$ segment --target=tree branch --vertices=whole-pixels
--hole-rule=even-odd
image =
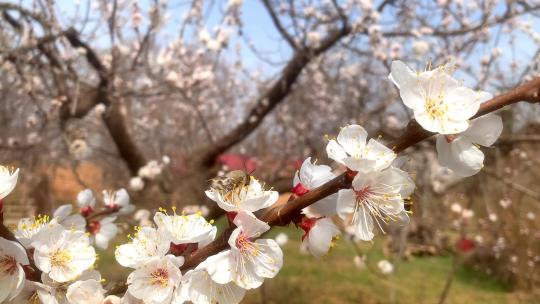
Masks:
[[[259,218],[272,226],[279,225],[287,225],[304,208],[342,189],[351,187],[351,182],[355,175],[350,172],[346,172],[319,187],[296,199],[291,199],[285,204],[268,208]],[[533,102],[540,102],[539,96],[540,88],[540,76],[524,84],[517,87],[509,92],[499,95],[482,104],[478,112],[473,118],[479,117],[497,110],[505,106],[522,101]],[[227,241],[231,231],[228,229],[219,237],[207,246],[196,251],[186,258],[185,262],[181,269],[185,270],[193,268],[208,257],[216,254],[228,247]],[[389,144],[396,153],[400,153],[409,147],[433,135],[433,133],[423,130],[414,120],[410,122],[403,135],[394,142]]]
[[[256,105],[251,110],[244,121],[221,139],[201,156],[201,164],[206,167],[211,167],[215,162],[218,156],[248,136],[259,126],[266,115],[287,97],[290,92],[293,85],[302,71],[313,58],[323,53],[332,47],[342,38],[349,34],[352,29],[349,27],[344,27],[330,34],[320,43],[319,47],[312,49],[305,49],[297,50],[289,62],[284,69],[281,76],[270,89],[263,94],[258,100]]]

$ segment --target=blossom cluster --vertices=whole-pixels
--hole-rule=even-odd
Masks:
[[[183,267],[185,259],[215,240],[218,229],[200,213],[179,212],[173,206],[171,214],[162,208],[149,221],[149,211],[145,216],[145,225],[136,229],[129,243],[116,247],[115,256],[119,264],[132,270],[126,281],[127,290],[122,297],[110,296],[106,299],[99,272],[92,269],[96,259],[95,246],[104,250],[117,233],[116,216],[133,212],[127,191],[103,192],[103,208],[96,212],[96,199],[91,190],[82,190],[77,197],[78,212],[74,213],[72,204],[61,205],[53,215],[22,219],[14,231],[15,240],[0,238],[0,288],[0,301],[39,299],[43,303],[166,303],[239,303],[247,290],[260,287],[265,279],[275,277],[283,265],[283,252],[275,239],[261,238],[271,227],[254,214],[276,204],[280,195],[244,171],[232,171],[213,180],[205,195],[227,213],[230,229],[227,248],[207,258],[192,269]],[[335,139],[330,139],[326,147],[327,156],[334,161],[337,168],[318,164],[307,157],[293,178],[292,198],[303,196],[336,178],[338,172],[344,172],[351,185],[306,207],[293,217],[294,224],[304,231],[301,245],[316,257],[326,256],[341,232],[335,222],[340,220],[356,240],[371,241],[375,235],[375,225],[382,231],[391,223],[407,223],[409,219],[405,205],[416,187],[409,173],[403,170],[404,162],[393,150],[374,138],[369,139],[368,133],[362,126],[353,124],[343,127]],[[474,91],[462,85],[450,75],[451,67],[443,66],[431,71],[414,72],[399,60],[392,63],[391,79],[397,86],[404,104],[411,109],[418,124],[428,131],[436,133],[439,162],[459,175],[470,176],[482,168],[484,155],[476,145],[491,146],[502,132],[502,120],[494,114],[471,120],[478,111],[481,103],[491,98],[488,93]],[[0,199],[9,194],[15,186],[19,171],[0,169]],[[152,178],[162,172],[158,162],[142,167],[139,177]],[[393,271],[392,264],[380,262],[379,269],[387,275]],[[41,278],[28,271],[34,265]]]
[[[101,284],[101,274],[93,268],[97,258],[95,247],[106,250],[110,240],[116,236],[118,228],[114,222],[117,215],[130,213],[135,207],[131,205],[127,192],[123,189],[113,192],[103,191],[103,209],[96,212],[96,200],[91,190],[87,189],[80,192],[77,197],[78,212],[73,213],[73,205],[68,204],[58,207],[52,218],[45,215],[21,219],[13,230],[13,239],[0,238],[0,302],[17,303],[31,303],[38,302],[46,304],[77,303],[102,303],[105,297],[105,291]],[[0,200],[9,194],[15,187],[19,173],[0,166],[0,186],[2,190]]]

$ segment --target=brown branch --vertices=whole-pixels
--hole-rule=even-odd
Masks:
[[[305,49],[297,50],[289,62],[284,69],[281,76],[270,89],[263,94],[248,114],[243,122],[226,135],[201,156],[201,164],[206,167],[211,167],[215,162],[218,156],[251,134],[261,123],[266,115],[271,111],[288,96],[293,85],[302,71],[312,59],[328,50],[333,46],[342,38],[349,34],[352,29],[349,27],[344,27],[329,34],[321,43],[319,47],[312,49]]]
[[[268,208],[259,218],[272,226],[279,225],[287,225],[304,208],[342,189],[350,187],[353,178],[353,174],[347,173],[343,173],[329,182],[317,188],[298,198],[290,200],[285,204]],[[508,92],[497,96],[482,104],[478,112],[474,117],[475,118],[497,110],[505,106],[522,101],[533,102],[539,102],[540,82],[540,76]],[[191,269],[210,256],[214,255],[227,248],[227,241],[231,231],[227,230],[225,233],[207,246],[196,251],[186,258],[181,270]],[[403,135],[394,142],[389,144],[396,153],[400,153],[409,147],[433,135],[433,133],[423,130],[413,119],[406,129]]]

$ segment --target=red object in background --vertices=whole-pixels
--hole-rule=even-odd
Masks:
[[[229,154],[221,154],[218,158],[218,162],[227,167],[229,171],[240,170],[250,173],[256,170],[257,166],[257,163],[255,158],[238,154],[227,153]]]
[[[475,243],[471,240],[464,237],[458,241],[457,246],[459,250],[465,253],[470,251],[470,250],[474,249],[475,245]]]

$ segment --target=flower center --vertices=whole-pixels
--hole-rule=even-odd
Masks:
[[[0,273],[4,273],[10,275],[14,275],[17,269],[17,263],[14,257],[12,256],[7,256],[7,255],[0,258]]]
[[[362,203],[367,200],[368,198],[374,194],[370,187],[371,186],[367,186],[362,189],[357,191],[356,192],[355,190],[357,203]]]
[[[151,273],[150,275],[150,279],[151,285],[159,285],[162,287],[167,287],[169,283],[168,281],[169,275],[168,277],[168,272],[167,270],[162,268],[158,268],[158,269]]]
[[[256,244],[252,242],[248,236],[243,233],[240,233],[240,234],[236,240],[236,244],[237,248],[241,251],[242,254],[247,254],[253,256],[257,256],[260,252]]]
[[[59,249],[55,251],[49,256],[51,263],[52,267],[65,267],[72,259],[71,254],[66,250],[61,250]]]
[[[443,117],[446,113],[446,107],[442,105],[442,101],[444,100],[444,95],[442,94],[438,94],[435,98],[431,96],[426,97],[425,104],[425,108],[428,115],[431,119],[435,119]]]

